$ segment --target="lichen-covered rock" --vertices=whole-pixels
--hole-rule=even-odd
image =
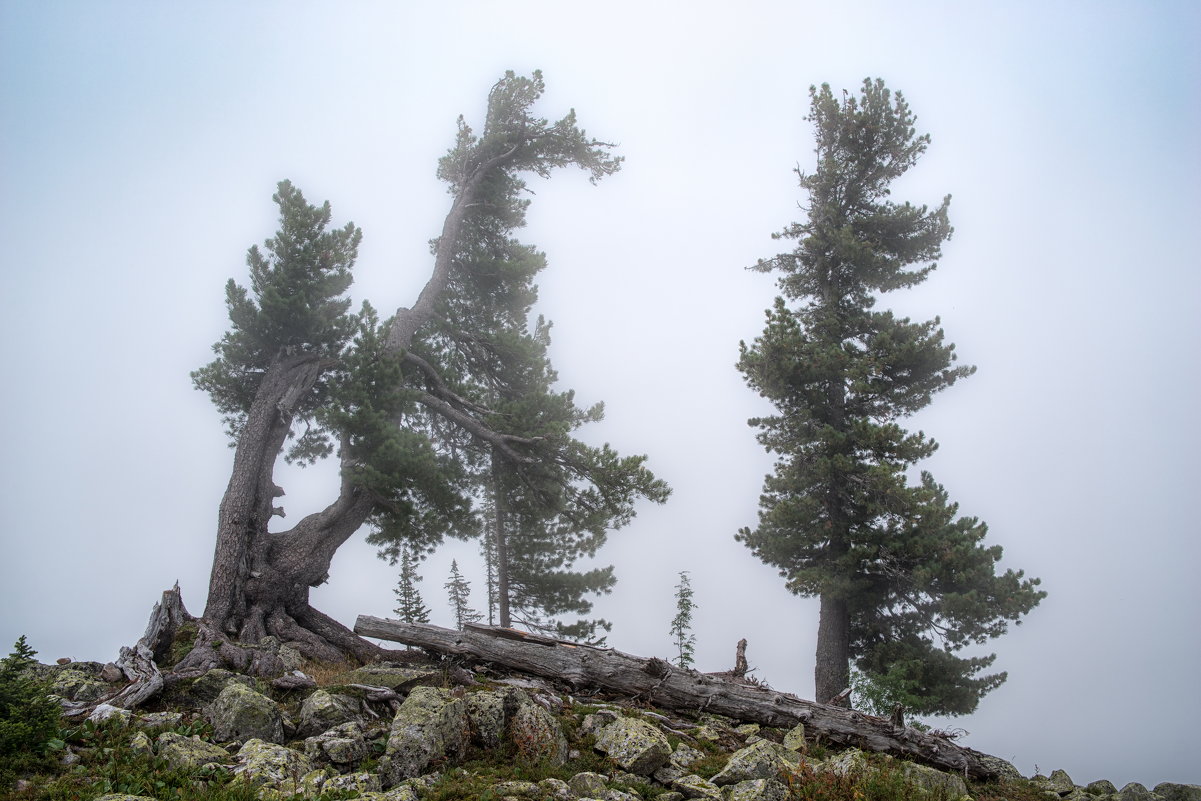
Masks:
[[[1118,792],[1117,796],[1120,801],[1154,801],[1152,794],[1142,783],[1133,782],[1125,785]]]
[[[608,789],[606,776],[592,772],[583,772],[575,774],[567,783],[571,791],[581,798],[601,798]]]
[[[152,797],[118,793],[113,793],[100,796],[94,801],[158,801]]]
[[[136,725],[148,728],[159,727],[174,727],[182,724],[184,717],[183,712],[171,711],[164,711],[160,712],[146,713],[136,717]]]
[[[223,764],[228,762],[230,755],[220,746],[203,741],[197,736],[188,737],[174,732],[163,732],[155,739],[158,755],[173,767],[183,769],[195,769],[207,764]]]
[[[779,781],[772,779],[755,779],[738,783],[728,787],[725,797],[725,801],[787,801],[789,794],[787,787]]]
[[[727,764],[713,779],[714,784],[723,786],[755,779],[777,778],[783,773],[795,770],[802,760],[800,755],[795,751],[782,745],[766,740],[760,740],[737,751],[731,755]]]
[[[540,788],[536,783],[527,781],[505,781],[494,785],[492,789],[492,794],[503,797],[508,796],[523,798],[534,798],[540,796]]]
[[[804,753],[808,750],[805,738],[805,729],[803,724],[798,724],[784,735],[783,742],[785,747],[800,753]]]
[[[927,793],[953,800],[968,797],[968,790],[965,782],[960,775],[943,772],[928,766],[900,760],[889,761],[898,768],[909,783],[923,790]]]
[[[187,694],[202,704],[210,703],[215,700],[230,682],[236,682],[250,688],[254,687],[253,679],[224,669],[214,668],[194,680],[187,690]]]
[[[86,720],[96,723],[113,719],[118,719],[124,724],[129,723],[132,719],[132,714],[129,710],[116,707],[106,703],[101,703],[95,707]]]
[[[430,687],[416,687],[397,711],[392,723],[384,757],[381,761],[380,770],[386,786],[397,784],[401,779],[422,775],[435,760],[461,757],[467,744],[470,727],[464,702],[444,690]]]
[[[86,702],[97,701],[109,693],[109,685],[96,675],[87,671],[71,668],[55,670],[50,685],[50,691],[54,694],[69,700]]]
[[[603,729],[617,720],[619,716],[615,712],[608,710],[600,710],[600,711],[586,715],[581,723],[580,730],[582,734],[589,735],[597,735]]]
[[[358,801],[419,801],[420,796],[417,790],[408,785],[400,785],[385,792],[363,792],[358,797]]]
[[[464,698],[466,713],[470,723],[472,739],[480,746],[489,749],[498,747],[503,740],[507,724],[506,701],[508,692],[482,691],[469,694]]]
[[[567,782],[556,778],[549,778],[539,781],[538,785],[543,795],[557,801],[570,801],[575,798]]]
[[[1152,792],[1166,801],[1201,801],[1201,785],[1165,782],[1156,785]]]
[[[213,738],[219,741],[235,741],[240,742],[257,739],[280,744],[284,741],[284,724],[282,712],[274,701],[240,683],[231,680],[214,701],[203,710],[204,717],[213,727]]]
[[[568,743],[559,721],[544,708],[530,700],[523,692],[516,693],[522,699],[514,713],[508,727],[510,737],[515,746],[519,757],[529,763],[543,763],[556,766],[562,765],[567,761]]]
[[[860,749],[850,748],[822,762],[821,770],[841,776],[856,775],[863,773],[869,766],[864,754]]]
[[[341,765],[354,763],[366,757],[368,752],[368,748],[361,725],[353,721],[333,728],[319,735],[306,738],[304,742],[305,755],[315,761],[326,761]]]
[[[640,776],[649,776],[666,763],[670,757],[672,749],[665,736],[654,726],[640,719],[622,717],[601,730],[594,747],[612,758],[621,769]]]
[[[688,774],[672,781],[670,787],[679,792],[689,799],[708,799],[712,801],[722,801],[723,797],[722,790],[714,783],[695,774]]]
[[[244,744],[236,755],[238,764],[234,769],[235,776],[240,780],[264,788],[280,789],[289,781],[294,787],[297,779],[313,772],[313,765],[304,755],[292,749],[259,739],[251,739]]]
[[[669,758],[670,764],[678,768],[683,769],[689,768],[704,757],[704,754],[700,751],[691,747],[684,743],[680,743],[675,749]]]
[[[301,705],[297,733],[299,737],[308,737],[318,735],[342,724],[357,720],[360,714],[358,701],[347,696],[332,694],[323,689],[318,689],[309,695]]]
[[[441,683],[442,677],[440,670],[400,667],[388,665],[368,665],[357,669],[345,676],[345,683],[384,687],[397,691],[417,686]]]
[[[1102,779],[1091,782],[1085,787],[1085,791],[1092,795],[1112,795],[1118,792],[1116,786],[1109,780]]]
[[[152,756],[154,752],[153,745],[148,735],[142,731],[137,731],[131,739],[129,743],[129,747],[132,752],[144,756]]]
[[[1017,768],[1011,763],[999,757],[982,753],[978,753],[977,758],[981,765],[1002,780],[1007,781],[1023,781],[1025,778]]]
[[[1031,778],[1032,783],[1041,789],[1063,796],[1070,794],[1076,787],[1068,774],[1061,769],[1057,769],[1048,777],[1037,775]]]
[[[369,772],[360,772],[356,773],[329,776],[322,785],[322,791],[327,793],[333,791],[353,791],[360,794],[380,792],[382,788],[379,776]]]

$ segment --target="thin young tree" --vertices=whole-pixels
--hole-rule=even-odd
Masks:
[[[482,619],[482,615],[470,606],[470,583],[461,573],[457,565],[457,560],[452,560],[450,578],[444,586],[448,593],[448,599],[452,609],[457,629],[461,630],[465,629],[465,624],[478,622]]]
[[[399,620],[410,623],[430,623],[430,610],[425,604],[416,585],[424,579],[417,571],[418,558],[412,547],[402,546],[399,560],[400,572],[397,586],[394,591],[398,604],[394,611]]]
[[[954,652],[999,636],[1046,595],[1019,571],[994,572],[1003,549],[983,544],[987,527],[976,518],[959,516],[957,507],[927,471],[911,482],[910,471],[938,447],[925,433],[905,431],[900,421],[928,405],[934,394],[975,371],[955,364],[954,346],[945,341],[938,319],[918,323],[874,307],[888,293],[919,284],[930,275],[952,230],[948,218],[949,197],[932,209],[891,200],[891,183],[912,168],[929,144],[929,136],[917,134],[909,104],[879,81],[867,80],[859,96],[836,97],[829,87],[811,88],[810,120],[816,129],[816,169],[799,177],[808,198],[808,219],[791,225],[777,237],[796,242],[794,250],[757,263],[755,270],[778,272],[780,291],[761,337],[742,349],[738,366],[749,385],[776,406],[776,415],[753,420],[760,442],[778,458],[761,496],[758,527],[742,529],[738,536],[760,559],[778,568],[793,593],[820,598],[814,699],[825,703],[848,688],[850,660],[871,679],[908,688],[925,713],[966,714],[1007,677],[1005,673],[982,674],[996,655],[958,657]]]
[[[279,185],[280,230],[262,249],[251,248],[249,290],[230,280],[226,290],[231,329],[214,347],[218,358],[192,375],[196,386],[211,395],[236,445],[230,480],[219,511],[214,560],[200,636],[180,667],[201,668],[245,662],[251,654],[235,645],[274,635],[316,660],[375,659],[385,652],[309,605],[309,589],[326,581],[334,553],[364,525],[385,556],[395,558],[402,543],[427,550],[449,533],[472,533],[480,527],[474,501],[482,491],[486,460],[498,453],[515,473],[565,457],[563,439],[514,435],[501,430],[484,388],[493,382],[496,372],[473,356],[501,330],[496,311],[532,294],[536,259],[515,270],[491,257],[489,249],[523,221],[526,205],[524,176],[546,177],[558,167],[579,166],[595,181],[620,168],[609,144],[587,137],[572,112],[553,124],[530,111],[544,90],[541,75],[522,77],[509,73],[491,89],[483,131],[477,135],[461,118],[455,144],[437,166],[452,201],[434,248],[429,277],[415,302],[382,320],[368,304],[352,315],[347,293],[361,235],[353,223],[330,231],[331,207],[308,205],[300,191],[285,181]],[[273,479],[280,456],[304,464],[336,455],[342,475],[329,505],[285,530],[269,529],[284,490]],[[575,479],[585,483],[607,478],[585,464]]]
[[[695,637],[691,632],[694,609],[698,608],[694,601],[689,572],[685,570],[679,573],[679,580],[675,588],[676,614],[671,623],[670,632],[677,651],[676,664],[688,668],[694,663]]]

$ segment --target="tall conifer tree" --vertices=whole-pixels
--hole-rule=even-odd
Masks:
[[[975,709],[981,696],[1005,681],[1005,673],[982,674],[996,655],[961,658],[953,652],[1000,635],[1046,595],[1019,571],[994,572],[1002,548],[982,545],[987,527],[975,518],[958,516],[958,507],[926,471],[915,484],[908,479],[909,470],[936,450],[934,439],[904,430],[898,422],[929,404],[934,394],[975,371],[955,364],[954,346],[945,341],[938,319],[916,323],[873,307],[884,294],[925,281],[952,232],[947,215],[949,196],[934,210],[890,200],[890,184],[914,165],[931,140],[915,133],[915,119],[901,93],[892,94],[881,81],[866,80],[860,95],[836,98],[828,86],[812,88],[810,120],[816,128],[816,170],[798,175],[808,198],[808,217],[776,236],[797,242],[794,250],[757,263],[755,270],[778,272],[780,291],[761,336],[750,346],[742,345],[738,366],[750,386],[773,403],[778,414],[750,421],[764,446],[779,457],[761,496],[758,526],[737,535],[762,560],[780,569],[793,593],[821,598],[814,699],[825,703],[848,687],[850,660],[871,679],[908,688],[926,713],[965,714]]]

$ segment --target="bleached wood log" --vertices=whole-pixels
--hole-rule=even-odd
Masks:
[[[657,658],[646,659],[614,650],[558,641],[475,625],[463,632],[424,624],[413,624],[360,615],[353,630],[358,634],[415,646],[439,653],[462,656],[535,675],[561,680],[579,689],[595,687],[620,692],[667,709],[712,712],[739,720],[786,728],[803,722],[807,734],[838,744],[905,757],[939,768],[979,779],[996,778],[979,753],[955,744],[947,738],[905,727],[895,727],[886,719],[809,701],[765,687],[727,681],[676,666]]]

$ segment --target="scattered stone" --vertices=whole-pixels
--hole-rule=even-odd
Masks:
[[[1133,782],[1125,785],[1118,792],[1117,796],[1120,801],[1155,801],[1151,793],[1142,783]]]
[[[775,779],[755,779],[738,783],[728,788],[725,797],[725,801],[787,801],[789,794],[787,787]]]
[[[306,738],[304,742],[305,755],[312,760],[330,762],[341,765],[354,763],[366,757],[368,752],[368,748],[361,725],[357,722],[351,721],[331,729],[319,735]]]
[[[368,772],[355,773],[331,776],[325,780],[322,786],[322,791],[327,793],[333,791],[354,791],[361,794],[366,793],[378,793],[382,789],[380,779],[377,774]]]
[[[1023,781],[1025,778],[1012,763],[998,757],[986,754],[978,753],[977,758],[983,766],[995,774],[1003,781]]]
[[[259,739],[250,739],[241,748],[237,754],[238,765],[234,770],[235,776],[255,786],[282,789],[288,782],[293,788],[297,784],[296,777],[304,777],[313,772],[313,765],[304,755],[290,748]]]
[[[704,757],[704,754],[700,751],[691,747],[684,743],[680,743],[673,752],[670,758],[670,764],[678,768],[683,769],[689,768]]]
[[[169,728],[179,726],[183,723],[184,716],[183,712],[167,711],[148,713],[137,716],[136,725],[147,728],[164,727]]]
[[[294,670],[276,678],[272,682],[272,687],[279,690],[293,690],[314,688],[318,685],[315,680],[299,670]]]
[[[540,789],[537,783],[526,781],[505,781],[497,784],[493,786],[492,791],[493,795],[506,796],[511,796],[529,798],[537,797],[540,793]]]
[[[256,739],[281,744],[284,739],[284,724],[282,712],[274,701],[236,681],[230,681],[212,703],[203,710],[204,717],[213,727],[213,736],[215,740],[243,742]]]
[[[784,735],[783,742],[785,747],[800,753],[807,753],[807,746],[805,738],[805,729],[803,724],[798,724]]]
[[[1111,781],[1103,779],[1091,782],[1085,787],[1086,792],[1095,795],[1112,795],[1118,792],[1116,787]]]
[[[482,747],[490,749],[498,747],[503,740],[507,723],[506,700],[508,692],[484,691],[467,695],[464,700],[466,711],[470,724],[473,741]]]
[[[581,733],[586,734],[597,735],[602,729],[615,722],[619,717],[615,712],[608,710],[602,710],[597,712],[586,715],[581,724]]]
[[[97,701],[109,694],[110,690],[108,684],[97,676],[77,669],[69,668],[56,671],[50,684],[50,691],[54,694],[68,700],[86,702]]]
[[[568,783],[560,779],[552,778],[548,778],[537,783],[542,792],[557,801],[569,801],[575,798]]]
[[[782,745],[766,740],[761,740],[739,750],[732,755],[727,764],[713,779],[714,784],[723,786],[755,779],[777,778],[782,772],[791,772],[803,761],[797,752]]]
[[[203,741],[197,736],[188,737],[174,732],[162,732],[156,740],[158,755],[173,767],[183,769],[195,769],[207,764],[225,764],[229,759],[229,754],[222,747]]]
[[[131,739],[129,745],[130,750],[135,753],[144,756],[153,756],[154,752],[153,744],[147,734],[142,731],[137,731]]]
[[[187,692],[191,696],[203,704],[210,703],[216,699],[230,682],[236,682],[250,688],[254,687],[254,679],[222,669],[216,668],[208,671],[193,681]]]
[[[1201,785],[1164,782],[1155,786],[1153,793],[1166,801],[1201,801]]]
[[[512,717],[509,727],[509,735],[517,748],[518,757],[532,764],[543,763],[558,766],[567,762],[568,746],[566,737],[558,720],[549,712],[541,706],[529,700],[525,694],[517,692],[522,699]]]
[[[591,772],[582,772],[574,775],[567,783],[571,791],[581,798],[600,798],[607,790],[607,779],[603,775]]]
[[[112,663],[108,663],[103,666],[99,675],[100,679],[106,683],[113,684],[124,681],[126,678],[124,672],[116,665]]]
[[[422,685],[441,684],[441,671],[432,669],[409,668],[386,665],[367,665],[351,672],[342,679],[347,684],[360,684],[378,687],[385,687],[394,691],[398,691]]]
[[[710,799],[714,801],[722,801],[723,795],[721,788],[712,782],[694,774],[689,774],[677,779],[670,785],[672,789],[681,792],[687,799]]]
[[[360,715],[360,708],[357,700],[348,696],[332,694],[323,689],[318,689],[306,698],[300,707],[297,737],[311,737],[348,722],[357,721]]]
[[[858,749],[852,748],[822,762],[822,770],[841,776],[855,775],[860,774],[868,768],[868,762],[863,752]]]
[[[640,776],[649,776],[669,760],[671,752],[671,746],[659,729],[640,719],[623,717],[602,729],[594,747],[612,758],[620,768]]]
[[[965,782],[962,777],[956,774],[946,773],[925,765],[889,758],[890,764],[894,764],[910,782],[930,794],[951,799],[962,799],[968,796],[968,790]]]
[[[384,757],[379,766],[386,786],[394,785],[402,779],[421,775],[436,761],[448,758],[458,758],[463,755],[468,741],[469,723],[464,702],[445,690],[429,687],[416,687],[397,711],[392,723]]]
[[[127,723],[132,720],[132,714],[129,710],[116,707],[105,703],[101,703],[89,714],[87,719],[95,723],[115,718]]]

